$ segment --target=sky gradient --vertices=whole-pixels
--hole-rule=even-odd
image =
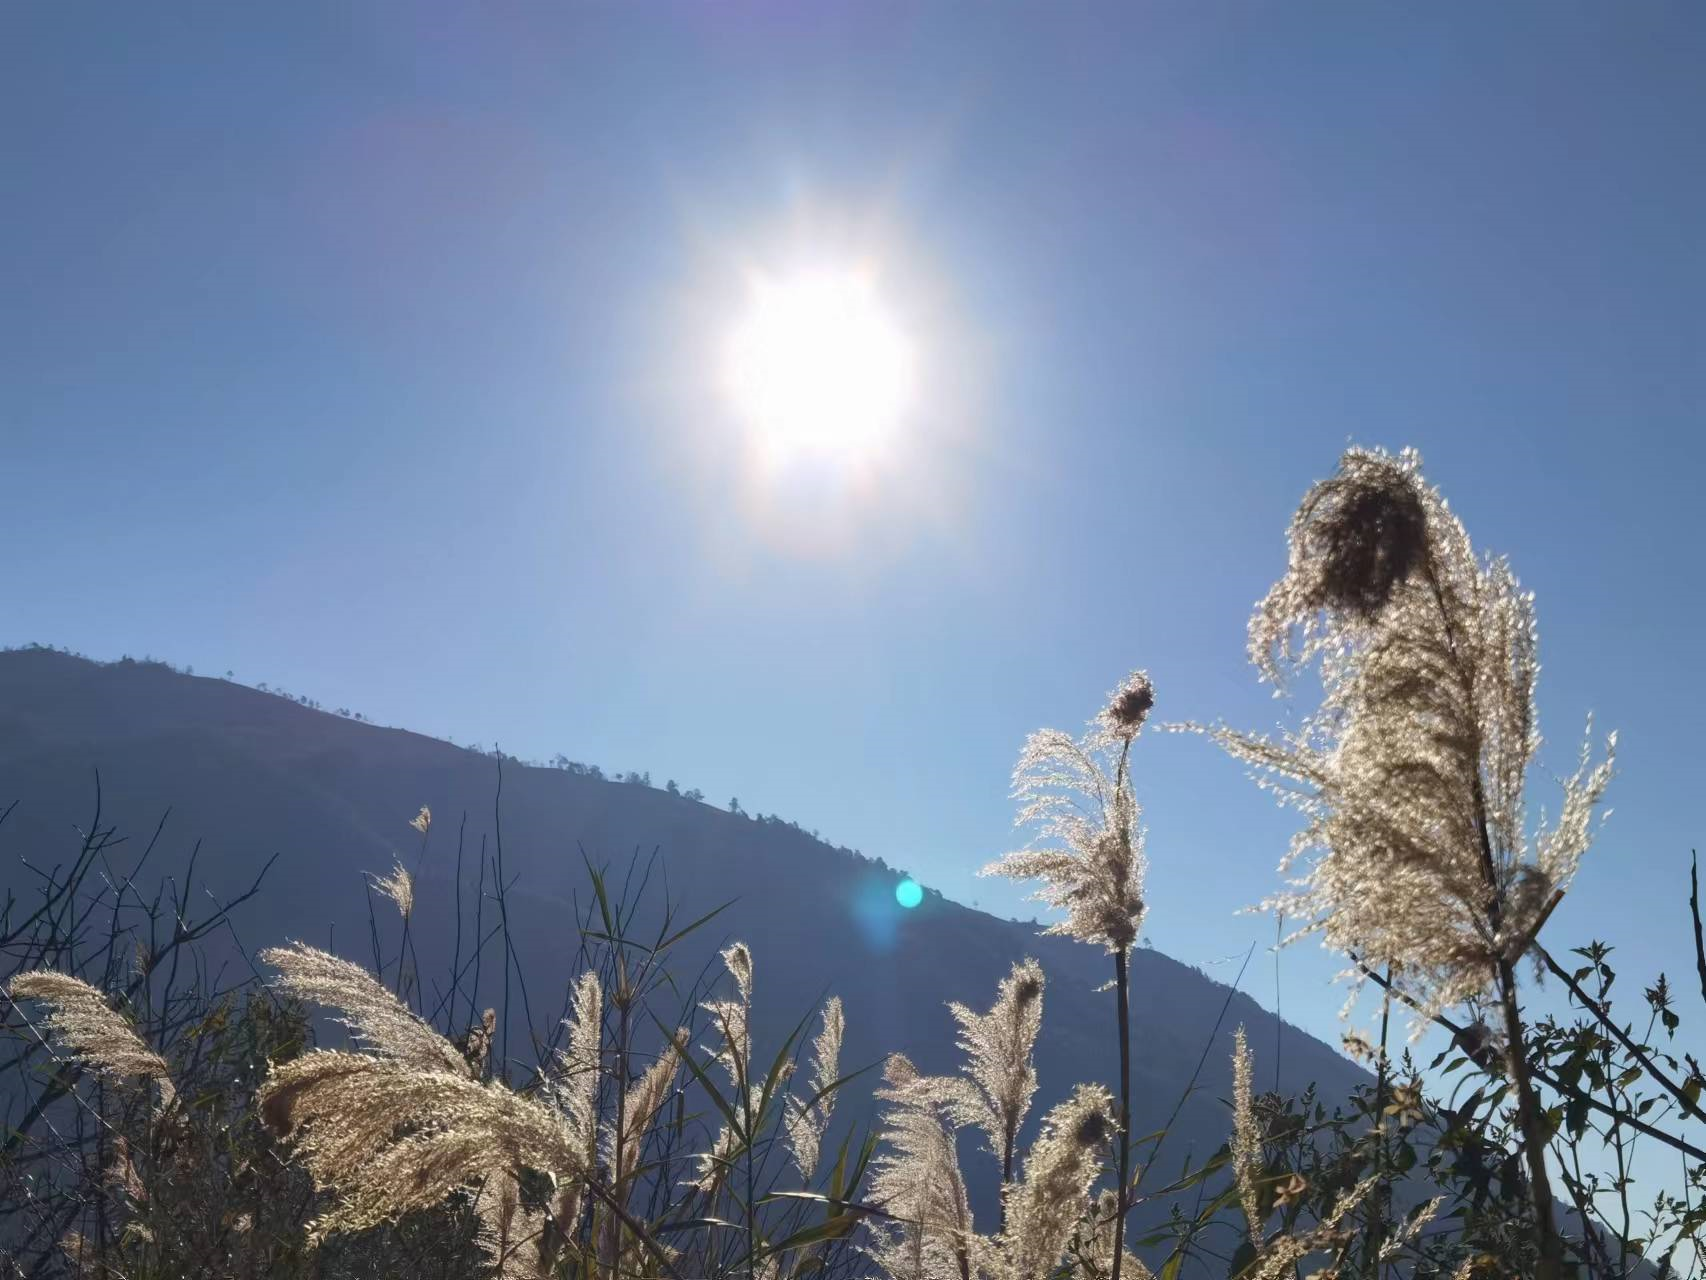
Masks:
[[[1548,937],[1615,942],[1633,979],[1692,967],[1680,901],[1706,758],[1700,655],[1706,600],[1699,490],[1706,453],[1706,11],[1693,4],[1537,5],[573,5],[9,6],[0,25],[0,535],[0,642],[63,644],[101,658],[147,653],[446,737],[639,770],[798,821],[1002,914],[1030,914],[1017,890],[973,875],[1011,842],[1007,776],[1028,730],[1081,725],[1129,668],[1152,671],[1160,717],[1265,727],[1305,709],[1274,702],[1243,657],[1248,611],[1283,568],[1286,519],[1347,443],[1416,447],[1482,548],[1508,554],[1539,600],[1545,763],[1567,772],[1589,711],[1623,736],[1611,820]],[[788,486],[755,474],[703,371],[735,310],[741,268],[796,250],[871,258],[919,336],[922,400],[909,449],[869,475]],[[1134,754],[1150,833],[1152,942],[1224,979],[1273,922],[1234,913],[1269,893],[1291,824],[1205,742],[1147,732]],[[1331,1036],[1334,962],[1308,948],[1284,957],[1286,1013]],[[1271,1003],[1271,959],[1245,985]],[[1556,796],[1536,770],[1532,806]]]

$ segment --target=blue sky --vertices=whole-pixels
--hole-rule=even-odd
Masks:
[[[1614,816],[1548,936],[1616,942],[1632,977],[1691,968],[1678,880],[1701,833],[1702,438],[1706,415],[1706,18],[1694,4],[573,5],[11,6],[0,45],[0,520],[0,640],[165,657],[452,738],[642,770],[795,819],[996,911],[1029,914],[1017,891],[972,875],[1010,843],[1007,774],[1029,729],[1081,724],[1130,667],[1152,670],[1161,715],[1264,727],[1287,715],[1243,661],[1247,612],[1282,568],[1284,521],[1347,442],[1417,447],[1482,547],[1508,553],[1540,600],[1547,762],[1567,771],[1589,710],[1623,734]],[[921,346],[912,447],[861,483],[794,490],[748,474],[736,428],[702,371],[737,307],[736,267],[799,248],[874,257]],[[1223,978],[1273,923],[1234,912],[1269,892],[1290,825],[1204,742],[1147,734],[1136,752],[1151,834],[1152,941]],[[1287,1012],[1332,1035],[1331,961],[1308,948],[1284,957]],[[1272,996],[1266,957],[1250,985]]]

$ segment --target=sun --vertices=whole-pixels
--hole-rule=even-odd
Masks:
[[[731,404],[765,454],[774,460],[866,458],[882,449],[903,422],[913,400],[916,358],[914,345],[884,303],[869,273],[848,268],[816,267],[781,276],[758,275],[750,279],[745,309],[730,332],[726,350],[725,381]]]

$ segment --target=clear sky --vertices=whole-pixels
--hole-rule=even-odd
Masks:
[[[1706,458],[1706,10],[1694,3],[1372,5],[1078,4],[7,5],[0,24],[0,640],[163,657],[463,741],[638,769],[797,820],[996,911],[1029,914],[1017,891],[973,875],[1010,843],[1007,774],[1029,729],[1080,725],[1128,668],[1151,669],[1163,717],[1266,726],[1285,714],[1243,661],[1248,609],[1283,568],[1285,520],[1347,442],[1417,447],[1482,547],[1508,553],[1540,600],[1547,763],[1568,769],[1589,710],[1623,734],[1614,816],[1548,937],[1616,942],[1632,978],[1691,970],[1681,892],[1706,770],[1700,474]],[[757,467],[709,369],[742,305],[743,274],[800,253],[869,264],[917,345],[916,404],[889,452],[849,474],[774,474]],[[1290,823],[1202,741],[1147,733],[1136,751],[1151,835],[1152,941],[1221,978],[1273,923],[1233,913],[1269,892]],[[1332,1035],[1331,963],[1311,948],[1285,956],[1287,1012]],[[1260,958],[1248,985],[1269,1000],[1273,962]]]

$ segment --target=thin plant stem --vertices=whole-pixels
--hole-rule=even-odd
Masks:
[[[1518,1004],[1514,968],[1507,956],[1499,956],[1496,963],[1501,1009],[1505,1026],[1507,1069],[1517,1094],[1517,1117],[1523,1140],[1523,1154],[1528,1169],[1538,1258],[1535,1280],[1559,1280],[1562,1266],[1562,1248],[1555,1224],[1551,1186],[1545,1160],[1547,1140],[1527,1061],[1527,1044]],[[1497,939],[1502,925],[1501,889],[1492,844],[1485,793],[1478,760],[1472,776],[1471,797],[1487,895],[1487,913],[1491,936]],[[1463,667],[1460,647],[1431,553],[1425,555],[1423,565],[1443,626],[1447,644],[1462,678],[1463,692],[1473,708],[1474,686]]]
[[[1385,1112],[1390,1063],[1388,1049],[1391,1001],[1390,994],[1391,970],[1388,966],[1383,994],[1374,1111],[1376,1148],[1375,1153],[1375,1172],[1380,1181],[1378,1193],[1371,1198],[1367,1216],[1369,1224],[1366,1238],[1365,1265],[1377,1280],[1380,1274],[1380,1250],[1383,1243],[1390,1198],[1390,1183],[1385,1179],[1388,1150],[1385,1127]]]
[[[1124,1238],[1129,1197],[1129,1170],[1131,1143],[1130,1082],[1130,1057],[1128,952],[1123,948],[1115,953],[1115,967],[1120,1069],[1118,1177],[1111,1280],[1120,1280],[1122,1267]]]
[[[1119,1131],[1117,1161],[1117,1180],[1111,1280],[1121,1280],[1126,1220],[1130,1199],[1131,1112],[1129,1102],[1130,1082],[1129,971],[1129,946],[1122,945],[1114,955],[1120,1081],[1119,1086]],[[1115,787],[1116,800],[1122,786],[1128,785],[1128,766],[1131,742],[1128,736],[1120,752]],[[1130,831],[1122,828],[1121,839],[1130,840]]]

